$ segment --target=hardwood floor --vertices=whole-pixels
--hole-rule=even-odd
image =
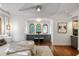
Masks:
[[[45,46],[49,46],[51,50],[55,57],[56,56],[76,56],[78,53],[78,51],[70,46],[54,46],[50,43],[40,43],[39,45]]]
[[[52,46],[53,48],[52,53],[56,56],[76,56],[78,53],[78,51],[70,46]]]

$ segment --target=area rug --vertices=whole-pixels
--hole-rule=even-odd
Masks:
[[[51,49],[47,46],[36,46],[35,49],[36,50],[36,54],[34,55],[39,56],[53,56]],[[33,51],[34,51],[34,50],[33,49]]]

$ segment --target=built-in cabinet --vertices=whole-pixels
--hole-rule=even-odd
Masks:
[[[26,36],[26,40],[30,40],[37,41],[35,40],[40,41],[42,41],[40,42],[45,41],[50,42],[51,40],[51,35],[50,34],[44,35],[46,34],[38,34],[40,35],[36,34],[32,34],[34,35],[29,34],[27,35]]]
[[[72,27],[73,33],[71,37],[71,47],[78,49],[78,17],[76,16],[72,18]]]
[[[71,47],[72,47],[77,49],[78,47],[78,36],[71,36]]]
[[[73,27],[72,26],[73,31],[73,35],[78,36],[78,20],[76,19],[72,21],[72,25]]]

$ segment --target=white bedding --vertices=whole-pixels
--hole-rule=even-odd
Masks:
[[[8,53],[12,53],[15,52],[28,50],[29,49],[25,47],[21,47],[23,46],[16,44],[18,43],[12,42],[14,43],[9,43],[10,47],[9,45]]]
[[[6,45],[0,47],[0,55],[4,56],[5,55],[12,53],[17,54],[15,53],[20,53],[20,51],[23,55],[24,53],[24,51],[30,51],[30,48],[31,50],[34,44],[34,42],[32,41],[20,41],[16,42],[12,40],[13,39],[6,36],[0,36],[1,40],[2,38],[6,38],[5,39],[7,43]],[[25,54],[27,54],[26,52]]]
[[[0,46],[0,56],[5,56],[9,49],[9,44],[5,44],[7,45]]]
[[[22,51],[31,50],[33,48],[34,44],[34,42],[32,41],[21,41],[17,42],[13,42],[9,43],[9,48],[8,53],[18,52]]]

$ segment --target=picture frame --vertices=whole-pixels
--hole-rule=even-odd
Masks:
[[[67,33],[67,23],[65,22],[58,22],[58,33]]]

